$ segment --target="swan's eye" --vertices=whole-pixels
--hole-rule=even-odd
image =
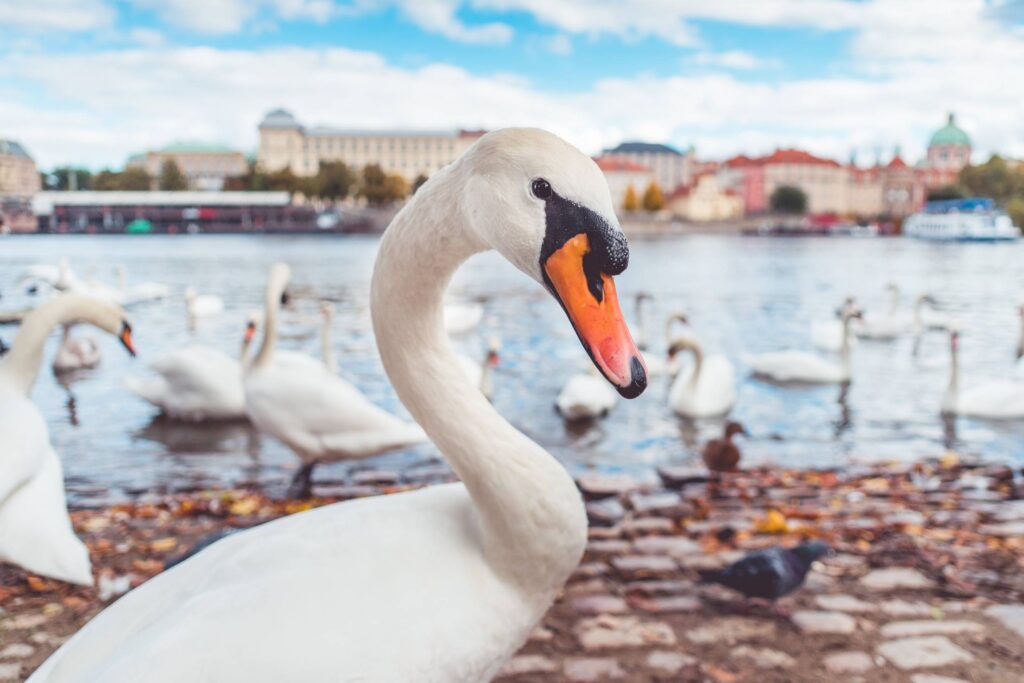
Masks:
[[[542,178],[538,178],[533,180],[531,187],[532,194],[539,199],[544,200],[548,199],[552,194],[552,189],[550,183],[546,180]]]

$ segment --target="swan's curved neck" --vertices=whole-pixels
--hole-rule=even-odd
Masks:
[[[34,383],[42,363],[43,350],[46,339],[56,326],[65,324],[64,335],[66,339],[71,322],[77,320],[91,321],[93,317],[91,308],[81,297],[74,295],[57,295],[38,307],[25,317],[14,340],[12,348],[0,361],[0,374],[8,381],[10,386],[20,393],[28,394]]]
[[[322,357],[324,365],[332,372],[336,372],[337,368],[331,342],[331,328],[332,318],[328,315],[324,315],[320,332],[320,337]]]
[[[271,362],[277,343],[277,332],[281,294],[277,287],[268,286],[265,301],[264,327],[261,345],[250,367],[263,367]]]
[[[549,600],[576,566],[585,547],[587,521],[581,498],[572,478],[554,458],[503,419],[464,375],[443,327],[442,306],[444,292],[454,270],[471,255],[487,248],[471,231],[459,209],[453,188],[462,184],[458,164],[423,186],[394,220],[382,238],[375,266],[371,291],[371,309],[374,331],[383,365],[403,403],[441,451],[465,485],[473,501],[476,517],[473,527],[488,562],[495,571],[542,601]]]
[[[842,319],[842,336],[840,354],[841,362],[844,368],[848,373],[850,366],[850,338],[852,321],[852,317],[848,315],[844,315]]]
[[[960,375],[958,346],[958,342],[952,340],[950,348],[951,353],[950,374],[950,379],[946,394],[944,401],[944,405],[948,411],[952,411],[955,406],[958,394]]]
[[[696,387],[699,381],[704,360],[704,356],[702,348],[695,338],[683,337],[678,339],[672,344],[672,348],[676,351],[688,351],[693,354],[694,362],[694,367],[689,382],[692,387]]]

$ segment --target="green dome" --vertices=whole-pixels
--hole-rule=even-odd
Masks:
[[[934,146],[957,145],[970,146],[970,139],[966,133],[955,124],[955,116],[950,112],[946,125],[933,134],[929,143],[929,147]]]

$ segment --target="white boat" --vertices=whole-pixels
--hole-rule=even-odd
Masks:
[[[997,208],[993,200],[981,198],[968,199],[936,201],[927,203],[923,210],[916,213],[907,218],[903,226],[903,233],[908,236],[923,239],[941,241],[1002,241],[1020,239],[1020,232],[1006,213]]]

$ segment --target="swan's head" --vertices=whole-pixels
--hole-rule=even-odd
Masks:
[[[121,343],[131,356],[136,356],[132,333],[132,327],[120,306],[94,297],[78,294],[64,294],[68,306],[73,313],[67,321],[68,325],[81,322],[90,324],[118,338]]]
[[[287,304],[288,300],[286,293],[286,289],[290,279],[290,267],[286,264],[282,262],[277,262],[271,266],[267,284],[266,294],[268,302]]]
[[[190,303],[195,301],[197,295],[197,291],[192,287],[190,286],[185,289],[184,295],[185,301]]]
[[[626,325],[619,304],[613,277],[624,271],[628,263],[628,246],[615,215],[606,179],[593,160],[553,134],[536,129],[504,129],[485,135],[467,152],[460,167],[469,171],[460,201],[470,228],[484,244],[496,250],[544,286],[562,306],[584,347],[601,373],[627,398],[637,397],[647,386],[646,367]]]
[[[256,333],[259,324],[262,318],[260,312],[256,311],[250,311],[247,316],[245,330],[243,340],[246,344],[250,343],[253,339]]]

